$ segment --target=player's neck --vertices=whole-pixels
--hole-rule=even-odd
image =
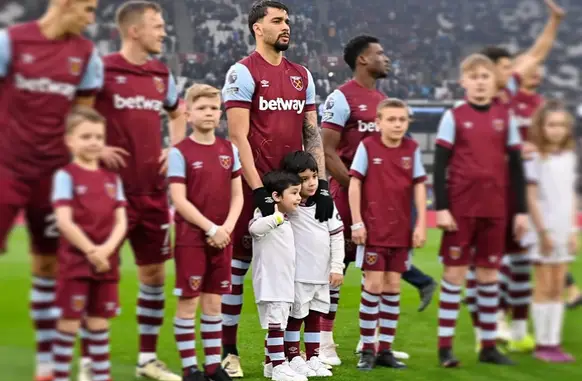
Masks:
[[[263,59],[269,63],[274,66],[278,66],[281,62],[283,58],[282,52],[278,52],[271,47],[257,41],[256,52],[260,54]]]
[[[365,88],[372,90],[376,88],[376,86],[377,80],[374,78],[365,73],[361,73],[357,71],[354,74],[353,79],[360,85]]]
[[[392,139],[388,137],[381,136],[381,140],[383,144],[387,147],[392,148],[396,148],[400,146],[402,142],[402,139]]]
[[[190,139],[199,144],[206,145],[212,145],[216,141],[216,137],[214,131],[215,130],[211,130],[203,131],[195,128],[190,136]]]
[[[136,65],[142,65],[146,63],[150,58],[150,54],[138,45],[130,42],[124,42],[119,52],[124,59],[130,63]]]
[[[477,106],[474,108],[486,108],[488,109],[492,101],[490,98],[479,98],[467,97],[467,101],[473,106]]]
[[[521,92],[528,95],[535,95],[536,93],[536,88],[532,88],[520,87],[520,92]]]
[[[49,8],[43,16],[38,20],[38,24],[41,32],[47,39],[54,40],[60,39],[65,37],[68,33],[67,28],[65,23],[63,23],[61,15],[53,8]]]
[[[96,160],[88,161],[83,159],[79,157],[74,157],[73,159],[73,163],[86,170],[93,171],[95,171],[99,169],[99,162]]]

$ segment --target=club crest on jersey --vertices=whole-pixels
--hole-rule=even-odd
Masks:
[[[495,130],[500,132],[503,131],[504,127],[504,120],[502,119],[495,119],[493,122],[493,127]]]
[[[369,265],[373,265],[377,262],[378,256],[378,254],[373,252],[367,252],[366,255],[365,259],[367,264]]]
[[[290,79],[292,84],[297,91],[299,91],[303,90],[303,78],[299,76],[290,76]]]
[[[69,57],[69,68],[70,74],[75,75],[73,76],[78,76],[81,74],[82,68],[82,61],[80,58],[76,57]]]
[[[154,77],[153,79],[156,88],[159,93],[163,93],[165,89],[165,86],[162,78],[158,77]]]
[[[219,159],[221,166],[225,169],[230,169],[231,167],[232,161],[230,156],[226,155],[219,155]]]
[[[86,303],[86,297],[83,295],[76,295],[74,296],[73,296],[71,301],[72,305],[72,309],[77,312],[80,312],[84,310]]]
[[[412,166],[412,162],[411,157],[407,156],[406,157],[402,157],[401,161],[402,163],[402,167],[407,170],[409,170]]]
[[[456,246],[449,248],[449,257],[450,255],[451,259],[456,260],[460,259],[461,255],[461,248]]]
[[[202,277],[200,276],[190,276],[189,280],[189,284],[193,291],[198,291],[201,285]]]
[[[115,199],[116,195],[116,188],[115,184],[111,183],[106,183],[105,186],[106,192],[110,198]]]

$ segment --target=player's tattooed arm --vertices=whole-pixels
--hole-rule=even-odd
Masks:
[[[305,114],[305,118],[303,124],[303,143],[305,151],[306,151],[312,154],[316,160],[318,165],[318,170],[320,179],[327,179],[325,167],[325,159],[321,134],[317,122],[317,111],[307,111]]]

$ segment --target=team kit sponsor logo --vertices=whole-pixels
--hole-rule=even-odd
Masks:
[[[163,102],[159,100],[149,99],[143,96],[123,97],[117,94],[114,94],[113,101],[115,109],[122,110],[126,109],[133,110],[139,110],[161,112],[163,108]]]
[[[49,78],[28,78],[18,73],[14,75],[15,81],[15,86],[17,89],[35,93],[48,94],[61,95],[70,100],[71,100],[76,96],[77,87],[71,84],[54,81]]]
[[[259,110],[264,111],[294,111],[298,114],[301,114],[303,112],[305,105],[305,100],[294,99],[292,100],[280,98],[269,100],[265,99],[262,95],[259,98]]]
[[[375,122],[370,122],[368,123],[361,120],[358,120],[358,131],[363,132],[375,132],[379,131],[379,128],[377,127]]]

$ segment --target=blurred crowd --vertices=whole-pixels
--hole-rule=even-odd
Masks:
[[[285,0],[291,10],[292,44],[286,55],[292,60],[308,67],[313,74],[319,100],[323,100],[337,86],[349,78],[350,74],[342,59],[342,46],[353,36],[363,33],[370,33],[380,38],[393,63],[393,73],[381,82],[381,89],[387,93],[405,99],[450,100],[460,96],[456,82],[458,63],[461,57],[486,45],[494,44],[503,45],[515,53],[529,48],[548,19],[542,0],[484,0],[474,1],[432,0],[428,8],[426,0],[408,0],[404,2],[393,0]],[[253,41],[247,28],[247,13],[253,0],[158,0],[164,6],[168,37],[165,48],[166,58],[177,75],[180,88],[184,88],[193,81],[205,81],[220,87],[229,66],[252,51]],[[542,89],[544,94],[566,99],[576,105],[580,104],[582,83],[582,41],[576,37],[582,35],[582,26],[576,21],[582,18],[582,0],[561,0],[562,5],[568,10],[568,15],[560,30],[558,39],[546,65],[546,78]],[[100,0],[98,21],[88,32],[103,53],[114,51],[119,46],[119,38],[113,22],[117,0]],[[44,10],[45,3],[34,0],[9,1],[0,6],[0,27],[36,17]]]

